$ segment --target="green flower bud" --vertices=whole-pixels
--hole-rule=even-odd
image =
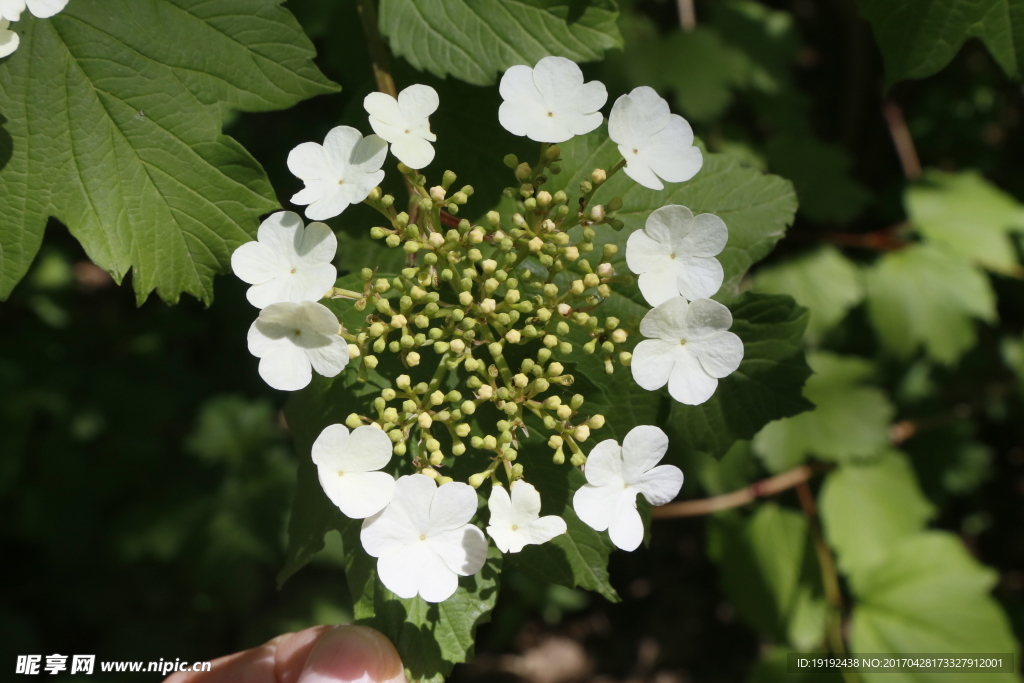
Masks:
[[[442,177],[442,187],[446,190],[454,183],[457,177],[454,172],[450,170],[446,170]]]
[[[352,413],[347,416],[345,423],[349,428],[354,429],[362,425],[362,421],[359,415],[355,413]]]
[[[476,404],[472,401],[464,401],[460,407],[460,409],[466,416],[471,415],[475,413],[476,408]]]
[[[372,239],[383,239],[387,234],[384,228],[378,227],[372,227],[370,230],[370,235]]]
[[[393,443],[397,443],[403,440],[404,435],[401,429],[393,429],[388,432],[388,436]]]
[[[468,480],[469,485],[475,489],[478,489],[486,480],[486,476],[481,473],[476,473],[478,474],[471,475]]]
[[[372,369],[376,368],[378,364],[378,358],[372,355],[368,355],[363,358],[363,361],[367,368]]]
[[[551,396],[546,399],[543,404],[544,407],[549,410],[554,410],[562,405],[561,400],[559,396],[555,395],[556,396]]]
[[[507,167],[511,169],[515,169],[519,164],[518,157],[514,154],[508,154],[503,158],[503,162]]]
[[[584,465],[586,462],[586,457],[581,453],[574,453],[570,460],[571,464],[578,467]]]
[[[399,246],[401,239],[397,234],[391,234],[386,237],[385,241],[388,247],[394,248]]]
[[[553,454],[552,460],[555,465],[560,465],[564,464],[565,460],[564,452],[560,449]]]
[[[495,437],[491,435],[488,435],[483,438],[482,448],[486,450],[495,450],[497,447],[497,441]]]
[[[408,353],[405,358],[406,364],[410,367],[414,367],[419,365],[421,358],[419,353],[414,351]]]
[[[532,170],[529,164],[525,162],[519,164],[515,169],[515,176],[518,180],[523,181],[527,179],[532,174]]]

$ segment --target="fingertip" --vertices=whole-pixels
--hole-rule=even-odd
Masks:
[[[312,650],[320,638],[335,627],[328,625],[323,625],[309,628],[295,633],[290,633],[271,641],[275,646],[275,675],[277,683],[296,683]]]
[[[312,648],[297,683],[407,683],[402,662],[392,643],[382,634],[374,629],[361,626],[348,625],[337,627],[323,634]]]

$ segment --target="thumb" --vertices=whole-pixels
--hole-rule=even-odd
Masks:
[[[398,653],[390,641],[381,633],[368,627],[348,625],[337,627],[321,636],[308,655],[296,683],[407,683],[404,668]]]

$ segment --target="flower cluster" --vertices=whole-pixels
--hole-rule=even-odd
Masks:
[[[38,18],[50,18],[64,9],[69,0],[0,0],[0,58],[7,57],[16,51],[20,43],[20,36],[10,28],[12,22],[19,21],[23,12],[27,9],[32,15]]]
[[[309,385],[313,371],[334,378],[351,362],[356,380],[384,386],[365,406],[324,429],[311,449],[325,495],[348,517],[362,520],[361,541],[384,585],[400,597],[442,602],[457,591],[459,578],[480,572],[487,557],[488,538],[505,554],[557,539],[569,530],[561,508],[542,516],[541,480],[528,481],[530,462],[542,457],[583,469],[586,481],[572,499],[576,516],[624,550],[636,549],[644,536],[637,495],[656,506],[671,501],[682,487],[683,473],[672,465],[658,465],[668,450],[668,437],[655,426],[638,426],[619,443],[611,438],[590,446],[606,418],[587,408],[584,395],[566,393],[576,380],[566,364],[589,354],[608,375],[629,367],[638,385],[651,391],[665,386],[674,399],[697,405],[713,395],[718,380],[735,370],[744,352],[727,308],[709,299],[723,284],[723,268],[715,257],[725,249],[729,232],[720,218],[671,204],[656,211],[626,240],[625,261],[632,274],[615,272],[616,245],[597,236],[623,229],[621,197],[594,204],[594,194],[618,171],[651,190],[693,178],[703,163],[689,127],[651,88],[638,88],[613,103],[607,127],[623,158],[609,169],[596,168],[578,181],[578,201],[569,190],[549,188],[550,178],[561,173],[559,144],[601,127],[608,92],[600,82],[586,82],[577,64],[551,56],[534,65],[511,67],[501,80],[499,122],[510,131],[542,143],[538,162],[530,164],[510,155],[504,159],[516,182],[504,192],[517,206],[507,213],[490,210],[478,222],[459,217],[475,192],[447,170],[435,186],[419,171],[435,159],[429,118],[440,104],[435,90],[415,84],[396,96],[373,92],[363,100],[373,135],[343,125],[330,131],[323,143],[302,143],[288,156],[288,167],[306,186],[292,198],[311,220],[329,220],[360,201],[375,209],[384,220],[369,230],[370,237],[403,254],[404,267],[391,274],[365,268],[339,288],[333,264],[338,242],[329,227],[285,211],[270,216],[260,227],[257,241],[240,246],[231,259],[235,274],[251,286],[246,297],[261,312],[249,331],[249,350],[260,359],[258,372],[272,387],[292,391]],[[636,326],[602,313],[602,303],[619,287],[636,286],[652,308]],[[405,207],[380,188],[389,151],[411,198]],[[476,489],[489,484],[488,521],[474,523],[480,503]],[[346,306],[358,324],[343,328],[333,310]]]

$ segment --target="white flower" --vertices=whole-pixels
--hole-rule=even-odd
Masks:
[[[18,21],[22,12],[25,12],[26,6],[32,15],[38,18],[49,18],[63,10],[67,4],[69,0],[0,0],[0,17],[9,21]]]
[[[378,92],[370,93],[364,100],[364,107],[369,115],[369,121],[375,133],[391,144],[391,152],[404,164],[415,169],[424,168],[433,160],[435,153],[431,142],[436,141],[436,136],[431,132],[428,117],[440,106],[437,92],[430,86],[417,84],[408,87],[399,93],[397,100],[390,95]]]
[[[381,169],[387,153],[387,142],[374,134],[364,138],[356,129],[346,126],[338,126],[329,132],[322,146],[314,142],[301,143],[289,153],[287,164],[292,173],[305,182],[306,188],[293,196],[291,201],[298,205],[309,205],[305,212],[306,217],[315,220],[325,220],[339,215],[351,204],[363,201],[374,187],[380,183],[385,174]]]
[[[20,38],[16,32],[9,30],[10,22],[7,18],[0,19],[0,58],[7,57],[17,50],[20,43]]]
[[[616,100],[609,117],[609,135],[626,161],[625,173],[648,189],[661,190],[665,187],[661,181],[678,182],[689,180],[700,170],[703,161],[701,151],[692,145],[694,138],[691,127],[683,118],[670,112],[668,103],[650,87],[642,86]]]
[[[421,474],[403,476],[398,479],[391,503],[381,512],[363,521],[360,539],[366,552],[377,559],[378,576],[384,585],[401,598],[411,598],[419,594],[426,602],[441,602],[452,596],[458,588],[458,576],[471,576],[482,569],[487,557],[487,541],[482,531],[469,523],[478,508],[476,491],[465,483],[451,482],[437,487],[433,479]]]
[[[633,232],[628,239],[626,249],[626,262],[631,271],[639,275],[639,288],[649,305],[656,306],[673,297],[681,295],[689,300],[713,296],[721,286],[724,275],[722,265],[713,257],[723,250],[728,240],[728,230],[722,219],[712,214],[702,214],[695,217],[688,208],[678,205],[669,205],[652,212],[646,222],[644,229]]]
[[[631,366],[634,379],[643,389],[656,390],[667,384],[670,395],[679,402],[690,405],[698,405],[708,400],[717,388],[718,380],[734,372],[742,360],[744,351],[742,342],[736,334],[726,331],[732,325],[732,314],[726,306],[709,299],[699,299],[689,303],[682,297],[674,297],[648,312],[640,323],[640,333],[649,338],[639,343],[634,350]]]
[[[291,212],[277,212],[265,220],[259,227],[258,240],[241,245],[232,255],[231,262],[234,273],[242,280],[253,285],[247,292],[247,299],[255,306],[263,308],[273,303],[311,301],[319,300],[334,284],[337,278],[336,268],[331,264],[337,249],[337,239],[332,230],[324,223],[313,223],[306,227],[298,214]]]
[[[683,482],[683,473],[677,467],[670,465],[656,466],[666,453],[669,440],[662,430],[653,426],[642,425],[631,430],[626,436],[621,447],[616,441],[611,439],[600,442],[590,452],[584,469],[587,481],[574,495],[573,507],[582,521],[598,531],[608,530],[611,541],[619,548],[630,551],[638,547],[643,539],[644,529],[642,520],[636,508],[636,497],[639,492],[653,505],[662,505],[669,502],[678,494]]]
[[[334,313],[319,303],[305,301],[298,303],[285,302],[272,304],[261,310],[258,318],[251,326],[248,333],[249,352],[260,359],[259,374],[273,388],[286,391],[295,391],[308,385],[312,377],[312,368],[325,377],[337,376],[348,362],[348,344],[339,335],[340,325]]]
[[[501,551],[505,553],[519,553],[527,544],[542,544],[567,531],[566,523],[561,517],[554,515],[539,517],[541,506],[540,496],[534,486],[524,481],[520,480],[511,484],[511,497],[504,487],[493,486],[488,503],[490,517],[487,532]]]
[[[532,68],[522,65],[513,66],[506,71],[501,80],[499,90],[504,101],[499,108],[499,121],[504,128],[515,135],[526,136],[535,141],[551,143],[563,142],[577,135],[588,133],[599,127],[603,119],[600,110],[608,100],[605,85],[597,81],[585,82],[579,66],[567,58],[550,56],[542,59]]]
[[[318,469],[319,479],[324,491],[333,503],[347,516],[354,519],[362,519],[380,512],[390,501],[395,489],[395,479],[389,474],[378,471],[390,461],[392,453],[392,442],[382,430],[373,426],[361,426],[350,432],[343,424],[333,424],[324,429],[312,446],[312,458]]]

